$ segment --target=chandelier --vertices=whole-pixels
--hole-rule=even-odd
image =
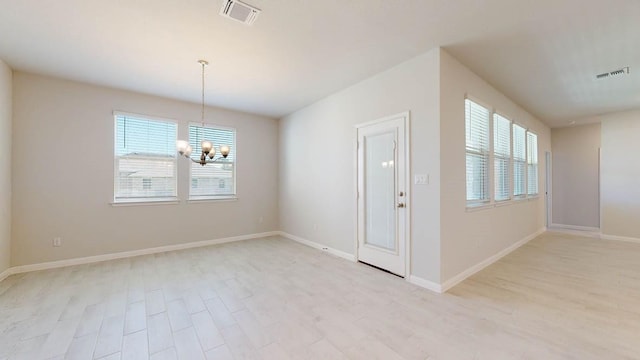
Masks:
[[[203,166],[209,163],[215,163],[227,158],[230,152],[230,147],[226,145],[219,145],[219,152],[221,156],[215,158],[216,153],[216,149],[213,143],[207,140],[203,140],[200,144],[201,150],[202,151],[199,160],[191,158],[191,156],[193,149],[187,140],[177,140],[176,145],[178,153],[196,163],[198,163]],[[201,131],[203,131],[205,127],[204,118],[204,110],[205,106],[204,99],[204,90],[205,86],[204,79],[204,70],[208,63],[206,60],[198,60],[198,63],[201,64],[202,70],[202,86],[201,119],[202,126]]]

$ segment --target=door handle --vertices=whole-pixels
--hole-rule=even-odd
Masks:
[[[405,204],[403,203],[398,203],[397,207],[400,208],[404,208],[405,206]]]

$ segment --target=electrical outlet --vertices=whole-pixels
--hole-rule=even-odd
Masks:
[[[53,245],[54,247],[58,247],[62,246],[62,238],[60,237],[57,237],[53,238]]]
[[[313,224],[313,230],[316,231],[318,230],[318,225],[317,224]]]
[[[262,216],[260,218],[259,216],[258,223],[261,224],[265,221],[264,220]]]

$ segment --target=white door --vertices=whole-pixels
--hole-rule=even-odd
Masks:
[[[359,261],[381,268],[398,275],[406,276],[406,213],[407,209],[406,166],[406,124],[408,120],[408,114],[402,114],[357,127],[358,147],[358,243],[357,256]]]

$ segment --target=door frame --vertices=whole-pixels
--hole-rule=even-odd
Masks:
[[[546,208],[546,226],[548,230],[553,226],[552,207],[552,177],[553,173],[552,168],[553,163],[552,152],[547,150],[545,153],[545,176]]]
[[[398,224],[405,227],[405,257],[404,261],[405,265],[405,280],[409,281],[411,274],[412,243],[411,238],[411,199],[413,191],[411,177],[411,143],[410,110],[402,112],[354,125],[353,135],[354,189],[354,202],[355,206],[354,215],[354,247],[355,261],[358,262],[359,256],[359,203],[358,205],[359,198],[358,155],[359,150],[358,145],[358,130],[364,127],[400,118],[404,119],[405,134],[404,138],[405,146],[405,152],[404,156],[405,166],[405,182],[404,186],[405,192],[405,196],[404,201],[405,205],[404,212],[405,210],[404,224]]]

